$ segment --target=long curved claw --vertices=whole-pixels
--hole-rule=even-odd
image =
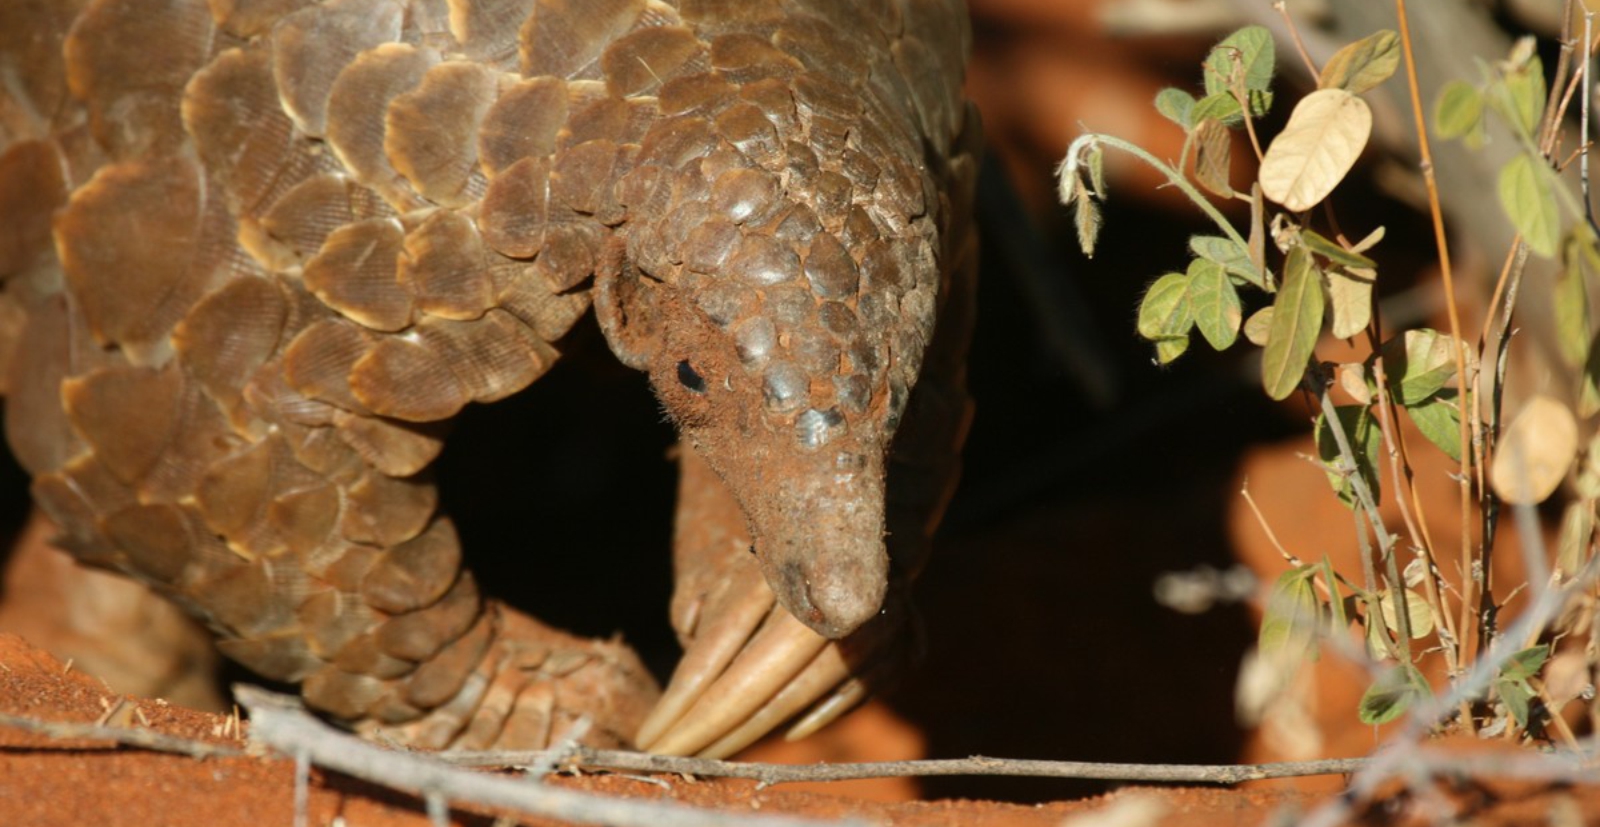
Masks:
[[[745,748],[790,718],[800,713],[817,698],[826,694],[841,682],[849,678],[850,668],[838,644],[830,641],[801,672],[781,688],[747,718],[714,742],[700,750],[699,755],[711,758],[725,758]]]
[[[852,678],[837,686],[829,696],[816,704],[786,731],[784,737],[786,741],[794,741],[808,737],[837,720],[865,700],[871,692],[872,679]]]
[[[747,566],[707,606],[695,608],[696,617],[689,623],[699,633],[678,664],[663,696],[639,730],[635,741],[647,750],[700,699],[714,680],[724,672],[776,605],[775,597],[754,566]]]
[[[702,627],[703,637],[693,641],[666,693],[673,707],[657,706],[639,739],[640,748],[663,754],[691,754],[719,758],[734,754],[797,715],[804,715],[785,737],[803,737],[838,718],[864,699],[899,662],[905,614],[895,610],[904,604],[894,600],[890,612],[843,641],[829,641],[807,628],[780,606],[771,605],[766,617],[752,620],[748,612],[736,620],[732,613],[719,615]],[[748,597],[743,608],[760,604],[760,597]],[[740,641],[733,657],[726,656],[732,641]]]
[[[784,611],[775,608],[726,670],[719,674],[670,730],[652,743],[642,745],[645,749],[666,754],[687,754],[696,753],[748,718],[810,664],[829,642]]]

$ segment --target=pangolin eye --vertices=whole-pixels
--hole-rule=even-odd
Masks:
[[[707,388],[706,381],[693,367],[688,360],[682,360],[677,363],[676,370],[678,381],[687,389],[697,394],[704,394]]]

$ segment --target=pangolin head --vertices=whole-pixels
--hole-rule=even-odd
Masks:
[[[936,232],[926,213],[932,182],[922,165],[864,150],[857,138],[840,139],[831,154],[791,140],[783,151],[760,156],[736,147],[717,131],[723,119],[679,118],[658,123],[645,140],[638,165],[619,185],[630,216],[618,235],[625,246],[597,277],[595,307],[612,348],[624,362],[647,371],[657,394],[687,443],[722,477],[743,507],[761,569],[782,605],[815,631],[833,639],[849,634],[880,611],[890,576],[884,529],[886,456],[932,334],[939,277]]]

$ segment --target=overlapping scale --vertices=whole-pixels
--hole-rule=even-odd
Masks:
[[[358,55],[336,78],[330,94],[327,140],[354,177],[386,198],[397,210],[406,211],[420,207],[423,202],[410,185],[393,167],[384,149],[388,107],[395,98],[417,87],[428,70],[438,63],[439,55],[431,50],[404,43],[385,43]]]
[[[217,35],[207,6],[188,0],[94,0],[76,20],[63,47],[68,82],[74,96],[85,103],[95,138],[117,158],[164,154],[178,148],[186,138],[180,115],[180,103],[184,87],[211,55]],[[153,59],[143,46],[161,43],[160,59]]]
[[[271,52],[262,44],[250,48],[226,50],[195,76],[186,87],[182,110],[184,123],[209,174],[226,189],[233,208],[238,214],[253,214],[269,200],[294,150],[292,122],[282,109],[273,77]]]
[[[232,234],[215,226],[228,218],[206,202],[201,170],[191,158],[177,156],[119,164],[101,169],[88,184],[75,191],[56,221],[56,239],[67,281],[95,337],[104,344],[117,345],[156,362],[170,330],[209,289],[217,262],[208,259],[215,238]]]
[[[316,0],[206,0],[219,28],[236,37],[244,39],[267,33],[278,19],[314,2]]]
[[[325,3],[306,7],[283,18],[274,25],[271,36],[272,68],[284,109],[303,133],[315,137],[324,136],[332,90],[338,76],[360,53],[399,38],[404,9],[396,0],[331,0]]]
[[[319,253],[307,263],[303,275],[305,286],[325,304],[351,320],[374,330],[397,331],[409,325],[415,314],[415,298],[398,278],[398,269],[405,236],[401,225],[393,219],[379,218],[361,221],[338,228],[325,240]]]
[[[374,192],[337,173],[325,173],[304,179],[286,192],[261,216],[260,223],[263,230],[275,239],[287,246],[297,259],[305,262],[319,252],[330,234],[349,224],[374,218],[393,217],[393,212]]]
[[[488,172],[498,177],[507,168],[521,160],[546,158],[555,150],[558,133],[566,123],[568,114],[568,96],[566,83],[560,79],[546,76],[532,78],[504,85],[486,115],[478,134],[478,154]]]
[[[390,163],[425,198],[442,206],[461,207],[482,196],[483,178],[476,158],[478,129],[495,97],[497,74],[477,64],[461,61],[447,61],[428,69],[417,88],[394,97],[386,113],[384,147]]]
[[[648,7],[647,0],[597,0],[580,6],[557,0],[536,0],[535,7],[518,33],[522,73],[526,78],[547,75],[568,78],[596,78],[598,59],[609,43],[632,28]]]
[[[518,59],[518,32],[535,5],[535,0],[449,0],[449,30],[468,58],[508,69],[515,69]]]
[[[417,308],[424,313],[444,319],[467,320],[479,318],[490,308],[498,297],[499,290],[487,265],[487,255],[477,229],[468,217],[453,211],[437,211],[416,229],[406,235],[396,277],[415,298]]]

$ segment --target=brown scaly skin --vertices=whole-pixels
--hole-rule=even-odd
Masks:
[[[859,699],[906,623],[902,586],[917,569],[953,478],[967,411],[961,360],[970,318],[972,239],[969,217],[977,124],[958,92],[967,36],[959,0],[712,2],[501,0],[32,0],[0,6],[1,78],[0,149],[0,345],[7,361],[7,435],[67,548],[82,561],[122,571],[155,587],[213,627],[223,652],[270,677],[301,682],[308,703],[358,728],[432,747],[541,746],[586,714],[597,721],[591,740],[724,755],[808,707],[807,730]],[[616,356],[647,373],[687,449],[673,618],[688,651],[663,700],[625,646],[575,639],[481,598],[427,476],[445,422],[466,404],[507,397],[546,371],[590,302]]]

